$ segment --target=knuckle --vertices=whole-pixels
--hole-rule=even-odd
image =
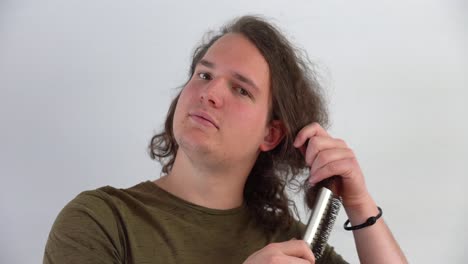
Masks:
[[[282,260],[282,256],[278,255],[273,255],[270,257],[270,261],[269,259],[268,263],[273,264],[279,264],[283,262]]]
[[[268,244],[265,248],[267,250],[275,251],[279,249],[279,247],[278,243],[272,243]]]
[[[282,256],[278,255],[273,255],[269,256],[267,263],[272,264],[278,264],[282,263]]]
[[[319,152],[316,157],[316,160],[318,164],[322,164],[326,163],[326,155],[325,155],[321,152]]]
[[[302,250],[305,252],[309,252],[310,250],[310,248],[308,244],[303,240],[299,240],[300,242],[301,251]]]
[[[320,152],[317,156],[319,164],[321,164],[325,165],[330,163],[333,162],[334,158],[333,153],[329,152]]]
[[[338,171],[339,169],[339,164],[335,162],[333,163],[328,164],[327,169],[328,167],[328,171],[331,173],[334,173]]]
[[[320,141],[318,137],[313,137],[309,139],[309,144],[315,147],[319,145]]]
[[[321,128],[320,124],[317,122],[313,122],[311,125],[312,128],[316,129]]]
[[[335,139],[342,145],[344,146],[348,146],[347,145],[346,141],[340,138]]]

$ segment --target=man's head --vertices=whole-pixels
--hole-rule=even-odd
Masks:
[[[197,78],[203,78],[207,77],[199,69],[212,70],[214,65],[210,54],[215,51],[218,45],[229,38],[236,38],[260,53],[264,62],[258,65],[266,64],[268,69],[262,66],[255,71],[242,72],[244,77],[248,77],[252,82],[268,82],[269,86],[263,95],[268,94],[268,108],[263,101],[263,109],[260,114],[255,116],[264,128],[275,123],[277,128],[281,128],[281,135],[278,142],[273,141],[269,148],[262,148],[244,187],[244,197],[249,207],[264,225],[271,229],[276,225],[287,225],[291,220],[288,208],[288,199],[284,191],[284,186],[304,169],[306,165],[300,151],[293,147],[294,138],[299,130],[306,125],[316,121],[326,128],[328,120],[321,93],[321,89],[311,68],[307,57],[301,55],[285,37],[273,26],[261,18],[249,16],[239,18],[222,28],[219,34],[215,35],[195,49],[189,73],[190,78],[181,93],[175,98],[170,107],[163,132],[153,137],[149,146],[151,158],[160,160],[163,164],[163,173],[169,174],[179,147],[177,137],[173,128],[173,123],[180,117],[176,114],[179,100],[183,101],[185,96],[184,90],[194,88],[191,83]],[[213,106],[216,102],[207,92],[203,95],[197,94],[197,103],[204,101],[205,105]],[[218,78],[216,83],[206,89],[212,92],[214,85],[227,85],[226,80]],[[237,67],[247,67],[236,57]],[[261,142],[260,138],[256,138],[255,142]],[[279,120],[281,125],[277,124],[275,120]],[[230,91],[244,92],[234,89]],[[267,74],[269,80],[264,80]],[[187,108],[188,112],[193,109]]]
[[[179,147],[178,151],[184,151],[184,155],[192,155],[191,159],[209,166],[215,166],[225,171],[231,166],[241,169],[241,163],[246,174],[251,169],[261,151],[268,151],[274,148],[280,141],[283,135],[283,127],[278,120],[270,120],[271,99],[269,66],[260,51],[244,35],[237,33],[228,33],[217,40],[207,51],[195,67],[194,72],[180,94],[174,114],[173,129],[175,139]]]

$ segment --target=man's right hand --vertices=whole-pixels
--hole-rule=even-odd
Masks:
[[[286,242],[276,243],[272,243],[266,246],[260,250],[251,255],[243,264],[269,264],[273,263],[278,264],[282,263],[287,264],[285,263],[310,264],[315,264],[315,258],[311,250],[305,241],[301,240],[291,240]]]

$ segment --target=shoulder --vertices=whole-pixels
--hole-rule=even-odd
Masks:
[[[126,189],[120,189],[108,186],[82,192],[64,206],[56,218],[50,231],[44,253],[44,263],[122,263],[126,258],[127,247],[126,234],[124,223],[125,215],[129,213],[132,207],[141,200],[149,195],[151,186],[147,181]]]
[[[62,209],[57,218],[55,224],[61,225],[62,224],[78,224],[83,221],[87,221],[92,220],[97,223],[106,223],[102,226],[112,228],[116,228],[117,220],[123,209],[129,207],[129,204],[134,203],[139,200],[142,195],[144,195],[144,183],[139,184],[126,189],[121,189],[110,186],[101,187],[97,189],[84,191],[79,194],[73,199]]]
[[[94,190],[84,191],[77,195],[76,197],[66,204],[59,214],[56,221],[60,223],[61,221],[66,219],[68,221],[73,220],[71,222],[80,221],[81,217],[88,218],[104,220],[105,219],[112,215],[112,209],[115,205],[115,201],[112,196],[107,193],[107,189],[110,187],[104,187]]]
[[[124,254],[124,244],[121,238],[121,229],[118,222],[115,217],[112,200],[106,192],[100,189],[82,192],[69,202],[60,212],[54,222],[50,231],[45,249],[44,258],[44,263],[59,263],[63,262],[92,263],[96,260],[102,258],[120,263]]]
[[[103,232],[110,233],[118,229],[116,218],[117,208],[119,201],[115,194],[119,190],[110,186],[106,186],[93,190],[83,191],[65,205],[56,218],[52,228],[51,234],[61,232],[69,232],[65,230],[79,230],[80,234],[84,234],[89,230],[94,232],[97,230],[92,230],[91,226],[98,226]]]

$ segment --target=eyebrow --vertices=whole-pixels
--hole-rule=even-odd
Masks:
[[[233,77],[239,81],[247,84],[251,86],[258,92],[260,91],[259,89],[253,81],[247,77],[241,74],[236,72],[232,72]],[[199,61],[199,64],[211,69],[213,69],[217,66],[214,63],[204,59],[203,59]]]

